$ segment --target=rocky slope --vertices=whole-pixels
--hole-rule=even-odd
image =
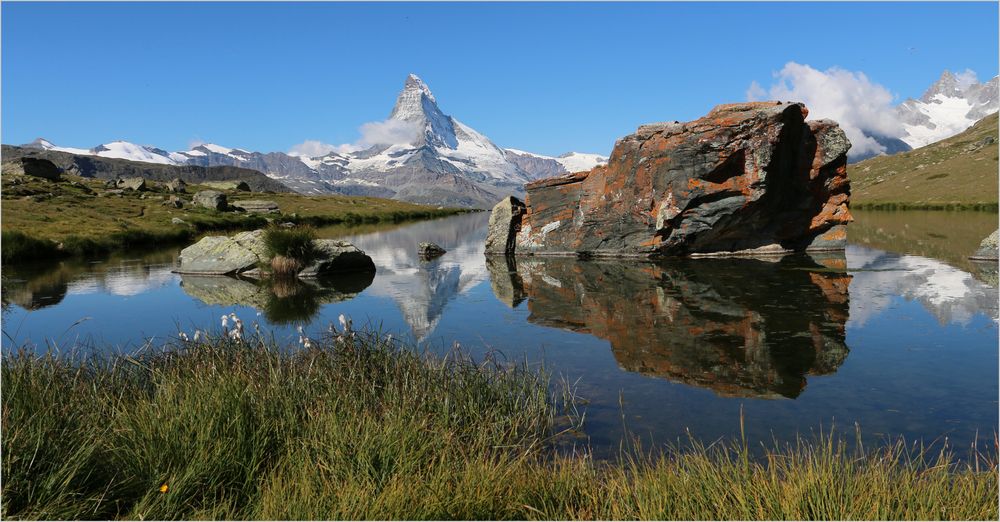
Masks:
[[[760,102],[717,106],[705,117],[686,123],[662,123],[641,126],[636,133],[617,141],[608,165],[585,172],[540,180],[527,185],[526,211],[513,211],[510,199],[500,203],[494,213],[486,252],[509,250],[510,234],[516,232],[514,254],[603,256],[629,256],[773,253],[811,249],[843,249],[846,241],[846,224],[852,220],[848,207],[850,185],[847,178],[846,154],[851,144],[836,123],[828,120],[804,121],[809,111],[800,103]]]
[[[209,181],[221,181],[236,180],[245,181],[254,192],[291,192],[288,187],[256,170],[229,166],[219,166],[205,167],[193,165],[168,164],[160,161],[154,162],[145,162],[114,158],[90,154],[80,154],[66,151],[74,149],[51,148],[47,149],[2,145],[2,155],[5,160],[29,156],[47,159],[69,173],[90,178],[109,179],[139,177],[156,181],[168,181],[177,177],[188,183],[198,184]]]
[[[863,206],[895,205],[916,207],[952,204],[968,205],[983,204],[997,205],[998,199],[998,158],[1000,151],[997,114],[993,113],[958,135],[914,150],[890,156],[875,157],[851,166],[851,172],[854,203]]]

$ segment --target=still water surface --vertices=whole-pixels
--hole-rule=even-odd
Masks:
[[[347,277],[320,285],[307,282],[270,287],[230,278],[182,276],[172,273],[179,248],[100,260],[31,267],[3,267],[3,347],[7,349],[28,345],[123,350],[136,349],[151,338],[161,344],[181,331],[218,328],[218,317],[230,311],[293,344],[297,325],[316,335],[343,313],[358,325],[367,322],[433,350],[448,350],[455,341],[480,358],[490,350],[511,359],[524,359],[576,384],[578,394],[586,400],[586,432],[598,453],[616,450],[624,432],[655,443],[685,439],[688,433],[705,440],[738,435],[741,409],[747,436],[754,440],[786,440],[834,425],[852,434],[856,422],[871,441],[900,436],[931,442],[946,437],[961,453],[979,433],[980,444],[992,441],[998,424],[998,302],[996,266],[971,264],[964,258],[996,225],[996,214],[900,213],[861,212],[850,233],[853,243],[844,254],[760,259],[675,260],[658,263],[529,258],[512,261],[482,255],[488,213],[473,214],[354,235],[342,229],[324,230],[322,235],[344,237],[372,256],[378,269],[375,277]],[[436,261],[422,262],[415,253],[421,241],[435,241],[449,251]],[[912,223],[933,223],[927,231]]]

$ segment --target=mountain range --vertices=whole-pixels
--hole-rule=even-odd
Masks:
[[[895,108],[899,118],[905,129],[905,134],[899,138],[911,148],[918,148],[953,136],[967,129],[986,116],[1000,110],[1000,99],[998,99],[998,76],[984,83],[957,76],[946,69],[937,81],[917,100],[909,98]]]
[[[263,153],[205,143],[186,151],[170,152],[160,148],[117,141],[86,149],[59,147],[41,138],[24,147],[169,165],[232,166],[257,170],[299,192],[310,194],[333,193],[384,197],[426,204],[488,208],[508,194],[523,196],[525,183],[539,178],[585,170],[607,162],[607,156],[573,152],[554,157],[499,147],[484,135],[441,111],[431,90],[418,76],[411,74],[407,78],[388,119],[382,124],[401,132],[406,137],[399,143],[377,144],[355,151],[329,153],[321,156],[309,157],[280,152]]]

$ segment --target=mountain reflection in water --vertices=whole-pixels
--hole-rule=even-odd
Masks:
[[[815,259],[808,256],[791,256],[780,259],[720,259],[674,260],[657,263],[625,263],[553,258],[489,258],[487,262],[497,298],[513,307],[527,297],[530,323],[587,333],[609,340],[618,365],[627,370],[710,389],[720,395],[766,398],[797,397],[806,386],[806,376],[834,373],[848,355],[844,332],[849,312],[848,288],[852,276],[846,274],[844,256]]]

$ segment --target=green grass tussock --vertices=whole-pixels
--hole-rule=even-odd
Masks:
[[[288,229],[273,226],[265,229],[264,241],[271,256],[280,256],[301,261],[305,264],[315,257],[316,251],[313,241],[317,238],[315,231],[309,227],[299,227]]]
[[[544,374],[524,366],[474,360],[456,351],[442,358],[423,354],[377,334],[332,332],[330,338],[282,348],[261,337],[203,339],[140,355],[83,356],[6,352],[2,364],[3,471],[2,516],[20,519],[874,519],[997,519],[997,469],[995,455],[956,465],[946,452],[930,457],[897,444],[872,450],[852,449],[833,436],[767,450],[764,458],[754,458],[740,441],[625,454],[616,462],[595,462],[585,448],[567,451],[558,426],[577,427],[562,396],[554,395]]]

